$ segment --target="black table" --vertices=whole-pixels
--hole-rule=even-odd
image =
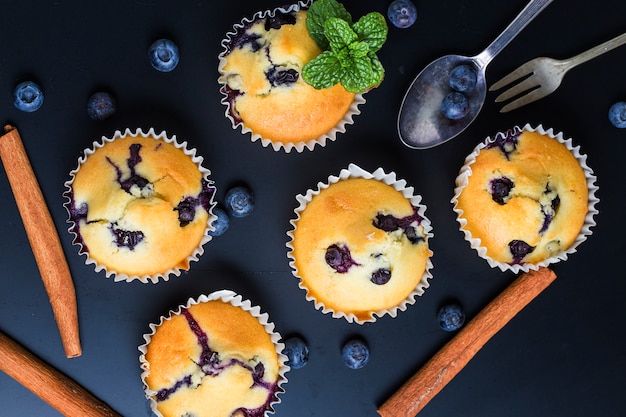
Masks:
[[[390,26],[388,41],[379,54],[387,74],[382,86],[368,94],[354,125],[325,147],[301,153],[276,152],[233,130],[225,116],[217,83],[217,57],[224,34],[241,18],[281,4],[273,1],[175,2],[156,0],[87,2],[75,1],[4,2],[0,30],[0,105],[2,121],[17,125],[61,238],[76,286],[83,353],[81,357],[66,360],[48,301],[4,171],[0,183],[0,264],[0,329],[127,417],[151,415],[141,385],[137,349],[149,324],[192,297],[226,287],[262,306],[283,336],[301,334],[312,348],[308,366],[291,371],[276,416],[377,416],[376,408],[454,335],[438,329],[436,309],[449,298],[460,301],[470,319],[516,277],[492,268],[469,247],[458,227],[450,202],[456,176],[465,156],[485,137],[524,123],[554,128],[579,144],[598,178],[599,215],[592,236],[566,261],[552,266],[559,278],[488,343],[469,364],[422,412],[419,416],[625,416],[626,359],[623,262],[626,228],[623,220],[626,132],[610,125],[606,111],[614,101],[626,101],[626,48],[615,50],[571,71],[558,91],[543,100],[507,114],[500,114],[491,92],[477,120],[457,139],[427,151],[406,148],[395,133],[399,103],[412,78],[431,60],[447,53],[475,54],[483,50],[525,6],[526,1],[418,1],[418,23],[405,31]],[[114,282],[84,263],[67,229],[63,187],[81,152],[95,140],[126,127],[165,130],[198,149],[216,184],[218,201],[232,184],[247,183],[257,195],[256,210],[248,217],[234,220],[226,234],[208,243],[205,254],[184,275],[156,284]],[[361,326],[326,316],[306,301],[288,265],[285,244],[297,196],[351,163],[395,172],[421,194],[433,225],[434,277],[427,292],[403,313]],[[626,31],[626,2],[562,0],[550,4],[487,68],[489,84],[528,60],[541,55],[565,59]],[[59,414],[5,374],[0,374],[0,416],[51,417]],[[181,64],[171,73],[156,72],[147,61],[147,47],[161,36],[173,39],[180,48]],[[35,113],[23,113],[12,107],[12,88],[25,78],[37,81],[45,91],[45,105]],[[339,347],[354,334],[366,339],[371,349],[371,362],[360,371],[344,367]],[[87,97],[96,90],[112,91],[119,103],[118,113],[105,121],[92,121],[86,114]],[[373,9],[385,13],[388,2],[347,0],[346,6],[356,18]]]

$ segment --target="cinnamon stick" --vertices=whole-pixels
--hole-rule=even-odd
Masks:
[[[502,328],[520,311],[554,281],[556,277],[553,271],[547,268],[541,268],[537,271],[531,271],[520,276],[490,303],[436,354],[394,394],[377,410],[382,417],[412,417],[418,414],[434,396],[438,394],[465,366],[469,362],[488,340]]]
[[[65,258],[59,237],[48,209],[17,129],[7,124],[4,128],[5,133],[0,138],[0,157],[3,163],[11,187],[43,282],[48,295],[60,334],[65,353],[68,358],[80,356],[82,352],[79,335],[75,289],[67,262]]]
[[[43,361],[5,334],[0,331],[0,369],[6,373],[50,405],[62,414],[68,417],[121,417],[106,404],[95,397],[76,382]]]

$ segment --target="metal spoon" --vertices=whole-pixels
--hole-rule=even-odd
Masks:
[[[411,148],[420,149],[427,149],[443,143],[455,137],[468,127],[476,117],[481,109],[485,99],[486,91],[485,69],[494,57],[535,17],[554,0],[531,0],[519,14],[499,36],[481,53],[472,57],[456,55],[446,55],[432,62],[419,73],[410,86],[403,99],[398,118],[398,131],[400,138],[404,144]],[[462,119],[454,120],[445,117],[440,110],[442,101],[447,94],[452,90],[448,83],[450,71],[460,64],[465,64],[474,68],[477,75],[476,87],[470,92],[465,92],[469,105],[469,111]]]

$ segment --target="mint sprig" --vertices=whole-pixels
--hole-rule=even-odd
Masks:
[[[376,54],[386,41],[388,30],[384,16],[377,12],[371,12],[360,18],[356,23],[352,23],[352,18],[343,5],[334,0],[315,0],[307,13],[307,26],[310,35],[324,52],[303,66],[302,74],[304,81],[318,89],[328,88],[338,83],[342,84],[347,91],[361,93],[375,87],[381,83],[384,77],[384,70]]]

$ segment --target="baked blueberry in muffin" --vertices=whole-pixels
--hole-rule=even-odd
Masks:
[[[355,100],[355,94],[347,91],[339,84],[329,88],[317,90],[303,80],[301,75],[303,66],[322,52],[307,30],[306,23],[307,9],[302,3],[287,8],[257,14],[251,19],[244,19],[241,24],[237,24],[222,43],[224,50],[220,56],[219,72],[223,102],[227,107],[227,113],[235,127],[240,125],[270,142],[285,144],[304,143],[316,139],[332,130],[341,122]]]
[[[293,221],[291,257],[295,275],[300,278],[300,286],[307,291],[307,297],[322,305],[326,309],[354,318],[359,322],[373,320],[373,314],[396,308],[418,288],[426,271],[430,254],[427,241],[429,228],[429,223],[412,202],[400,191],[378,179],[353,177],[342,179],[315,193],[309,192],[311,199],[298,210],[299,218]]]
[[[283,392],[279,385],[283,380],[277,347],[268,331],[250,311],[218,298],[190,304],[153,327],[154,332],[147,339],[147,344],[140,348],[142,356],[143,377],[147,395],[152,399],[154,408],[164,417],[192,416],[197,417],[229,417],[234,416],[263,417],[277,399],[278,392]]]
[[[486,256],[500,263],[511,265],[534,264],[555,256],[568,249],[579,235],[588,212],[589,190],[585,173],[579,161],[563,143],[547,134],[516,127],[489,140],[475,154],[462,175],[457,178],[457,185],[462,177],[468,183],[457,190],[455,210],[466,223],[461,226],[474,239],[480,239],[480,246],[486,248]]]
[[[81,244],[81,253],[87,254],[88,258],[111,273],[141,278],[161,276],[178,269],[188,269],[191,257],[207,240],[208,231],[215,189],[208,177],[208,171],[201,168],[192,156],[161,134],[125,131],[122,135],[119,131],[112,140],[105,140],[87,153],[73,173],[68,185],[66,208],[69,214],[70,230],[75,236],[74,243]]]

